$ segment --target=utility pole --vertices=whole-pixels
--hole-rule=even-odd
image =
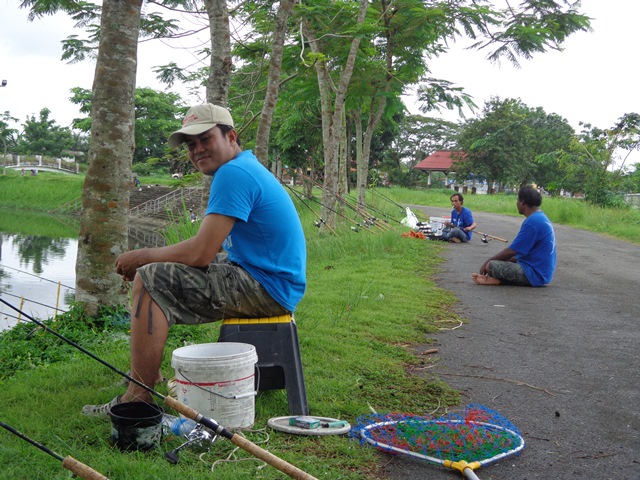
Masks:
[[[3,169],[3,175],[6,175],[6,163],[7,149],[6,140],[3,135],[2,139],[4,144]],[[1,83],[2,88],[7,86],[7,80],[3,79]]]

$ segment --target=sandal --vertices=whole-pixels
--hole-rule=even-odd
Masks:
[[[82,414],[89,416],[98,417],[108,416],[112,407],[117,405],[121,403],[122,394],[114,398],[111,402],[105,404],[99,405],[85,405],[82,409]]]

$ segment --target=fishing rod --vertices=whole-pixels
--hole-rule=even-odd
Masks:
[[[7,268],[23,274],[31,276],[44,281],[56,284],[60,284],[62,286],[71,290],[75,290],[75,288],[43,277],[12,267],[2,264],[0,264],[0,267],[5,268]]]
[[[371,233],[375,234],[377,233],[370,229],[368,225],[362,225],[354,220],[346,216],[340,212],[324,204],[313,197],[311,197],[310,200],[314,201],[324,208],[326,208],[332,212],[356,225],[357,227],[364,228]],[[358,228],[351,227],[353,231],[359,232]],[[313,183],[317,183],[314,180],[307,176]],[[319,184],[315,184],[321,188],[323,188]]]
[[[482,237],[481,241],[484,243],[488,243],[488,239],[492,239],[500,241],[508,244],[508,240],[499,237],[493,236],[473,229],[473,233],[476,233],[482,236]]]
[[[318,218],[318,222],[315,222],[315,225],[319,227],[321,224],[331,231],[334,235],[338,236],[334,229],[333,229],[322,219],[320,215],[315,212],[305,201],[292,187],[285,183],[281,181],[281,184],[287,187],[302,203],[304,205]]]
[[[369,216],[361,209],[347,201],[345,198],[335,194],[335,197],[339,203],[345,206],[361,217],[364,221],[365,225],[374,227],[384,232],[386,230],[381,227],[376,221],[375,217]]]
[[[316,478],[265,450],[252,442],[218,424],[214,419],[206,417],[172,397],[163,395],[155,390],[93,354],[74,342],[48,327],[43,323],[20,310],[0,297],[1,302],[21,314],[61,340],[67,343],[148,392],[163,401],[165,405],[211,430],[212,432],[225,438],[252,455],[297,480],[317,480]]]
[[[366,223],[375,227],[382,231],[387,231],[386,225],[384,229],[380,224],[377,223],[377,218],[358,205],[356,201],[345,196],[343,197],[336,195],[337,200],[341,203],[346,206],[354,212],[362,217]]]
[[[45,446],[28,437],[24,434],[3,422],[0,420],[0,426],[31,444],[62,462],[62,466],[76,475],[86,480],[110,480],[100,473],[83,463],[70,456],[63,457]]]
[[[355,212],[362,216],[365,224],[363,228],[367,228],[371,233],[376,233],[369,229],[369,225],[375,226],[380,229],[380,227],[373,222],[370,221],[370,219],[358,212],[347,202],[343,198],[336,194],[334,194],[336,200],[347,206]],[[328,206],[321,204],[326,208],[339,215],[351,221],[362,228],[363,226]],[[314,185],[322,190],[324,189],[323,185],[317,182],[310,177],[307,177]]]
[[[362,228],[369,232],[377,235],[376,231],[371,230],[367,224],[363,225],[356,221],[350,218],[338,211],[332,208],[325,205],[321,202],[314,198],[311,198],[312,201],[314,201],[323,207],[326,208],[332,212],[343,218],[356,225],[355,227],[351,227],[353,231],[360,232],[356,227]]]
[[[379,223],[380,219],[374,215],[369,211],[370,207],[366,208],[359,203],[356,199],[348,195],[343,196],[344,201],[351,205],[351,209],[352,208],[358,213],[359,213],[367,220],[372,224],[377,227],[384,231],[388,231],[391,228],[386,221],[382,221],[382,223]]]
[[[56,310],[60,312],[61,313],[66,313],[66,312],[62,310],[51,305],[46,304],[27,298],[6,292],[2,292],[4,295],[20,299],[24,298],[25,301],[31,303],[44,307],[54,310]]]
[[[370,204],[366,204],[367,209],[371,210],[378,213],[382,218],[383,216],[383,221],[388,222],[386,221],[391,220],[399,224],[401,224],[401,222],[393,217],[383,210],[382,209]],[[348,195],[347,194],[347,198],[349,198],[357,202],[356,199]]]
[[[397,203],[385,195],[379,192],[374,188],[372,191],[373,193],[378,195],[380,196],[387,201],[397,206],[404,212],[405,207]]]

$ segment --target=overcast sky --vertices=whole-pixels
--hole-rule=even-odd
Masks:
[[[430,63],[431,76],[448,80],[464,88],[480,108],[492,96],[503,98],[519,98],[530,108],[542,107],[547,113],[555,113],[567,119],[576,130],[581,121],[602,128],[608,128],[625,113],[640,112],[640,80],[637,73],[637,61],[640,44],[640,0],[582,0],[582,11],[592,18],[593,32],[575,34],[568,38],[562,52],[551,52],[538,55],[532,60],[522,60],[520,70],[505,62],[500,66],[491,64],[485,59],[486,53],[465,50],[472,43],[468,39],[451,46],[451,51]],[[72,87],[91,88],[95,64],[87,62],[71,65],[61,61],[61,40],[73,33],[83,36],[81,31],[73,32],[73,22],[61,14],[28,23],[26,10],[18,8],[18,0],[0,0],[0,79],[7,79],[7,86],[0,89],[0,113],[7,111],[23,123],[27,116],[37,115],[44,106],[51,111],[51,116],[59,125],[68,126],[79,113],[77,107],[68,101]],[[182,62],[189,51],[163,48],[156,42],[155,46],[149,43],[143,44],[139,52],[138,86],[164,89],[154,78],[152,67],[180,58]],[[447,112],[440,115],[450,120],[457,120],[457,114]],[[418,112],[410,97],[405,100],[410,110]],[[633,154],[632,162],[640,162],[640,155]]]

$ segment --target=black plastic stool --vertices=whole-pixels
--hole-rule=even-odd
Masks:
[[[267,390],[286,389],[290,415],[308,415],[309,412],[296,324],[292,314],[272,317],[243,319],[239,318],[222,320],[218,342],[234,342],[251,344],[255,347],[258,358],[259,375],[256,380],[258,390]]]

